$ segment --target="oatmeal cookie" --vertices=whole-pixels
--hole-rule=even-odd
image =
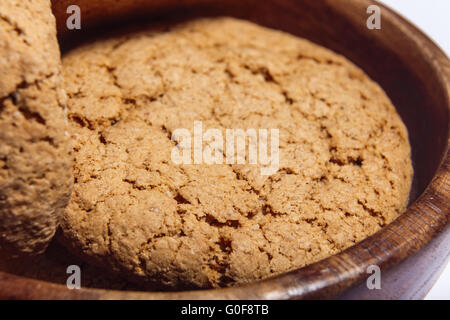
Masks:
[[[62,85],[60,53],[56,37],[55,20],[51,12],[50,0],[29,1],[9,0],[1,0],[0,5],[0,251],[14,255],[42,253],[55,232],[61,214],[69,200],[73,183],[71,149],[67,132],[67,122],[64,117],[65,95]]]
[[[69,100],[68,113],[75,157],[75,182],[73,195],[64,216],[62,241],[68,248],[88,261],[138,281],[154,281],[171,288],[228,286],[261,279],[310,264],[343,250],[372,234],[397,217],[407,206],[412,174],[407,130],[384,91],[359,69],[343,57],[303,39],[232,18],[215,18],[195,20],[160,31],[154,29],[110,38],[79,47],[63,58],[63,68]],[[174,141],[172,134],[176,129],[185,128],[191,132],[195,121],[202,121],[203,130],[210,128],[225,129],[274,128],[279,130],[279,167],[277,173],[261,176],[260,164],[175,164],[170,155],[179,141]]]

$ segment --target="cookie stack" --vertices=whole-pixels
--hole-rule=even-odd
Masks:
[[[138,283],[147,283],[170,289],[223,287],[262,279],[307,265],[339,252],[369,236],[400,215],[407,206],[412,174],[412,169],[407,130],[383,90],[358,68],[343,57],[303,39],[233,18],[202,19],[163,27],[147,26],[141,31],[116,34],[76,48],[60,59],[55,34],[54,22],[47,1],[38,1],[31,6],[10,1],[0,6],[1,49],[8,62],[0,65],[1,72],[12,76],[1,79],[0,134],[0,246],[22,252],[40,254],[60,223],[57,241],[88,264]],[[195,122],[225,135],[228,130],[278,129],[279,163],[276,172],[270,175],[261,175],[262,163],[177,163],[170,156],[181,145],[174,133],[181,129],[193,135]],[[33,10],[40,10],[42,30],[38,35],[28,27],[25,11],[36,16]],[[202,141],[205,150],[212,141]],[[63,121],[65,105],[68,122]],[[37,48],[31,55],[28,45]],[[67,106],[63,93],[67,91]]]

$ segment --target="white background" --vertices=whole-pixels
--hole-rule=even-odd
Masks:
[[[378,0],[392,8],[417,26],[429,36],[433,40],[450,56],[450,0]],[[439,279],[427,295],[425,299],[443,299],[450,300],[450,264],[447,262],[447,266]]]

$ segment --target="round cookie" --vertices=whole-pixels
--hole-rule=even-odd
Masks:
[[[26,1],[9,0],[0,2],[0,187],[0,251],[9,255],[36,254],[43,252],[55,232],[62,212],[69,200],[73,181],[71,173],[72,161],[64,107],[66,98],[62,85],[60,54],[56,36],[55,20],[52,14],[50,1],[46,0]]]
[[[412,176],[410,150],[406,128],[382,89],[345,58],[302,39],[231,18],[217,18],[192,21],[161,32],[155,30],[119,36],[80,47],[63,58],[63,70],[68,96],[68,114],[75,155],[75,188],[62,223],[62,240],[67,247],[90,262],[138,281],[152,281],[171,288],[227,286],[257,280],[307,265],[345,249],[372,234],[394,219],[406,208]],[[204,129],[279,129],[279,170],[270,176],[261,175],[261,165],[243,164],[175,164],[170,155],[177,142],[171,139],[174,130],[181,128],[193,131],[194,121],[201,121]]]

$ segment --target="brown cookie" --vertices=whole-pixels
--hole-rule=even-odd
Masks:
[[[66,97],[62,85],[60,53],[56,37],[55,20],[51,12],[50,0],[25,1],[6,0],[0,2],[0,249],[14,255],[41,253],[54,235],[60,216],[70,197],[73,180],[71,173],[72,161],[64,109]]]
[[[73,195],[63,219],[63,242],[73,251],[93,263],[138,281],[154,281],[170,287],[218,287],[257,280],[307,265],[345,249],[372,234],[397,217],[407,205],[412,173],[410,150],[406,128],[382,89],[345,58],[302,39],[231,18],[194,20],[165,32],[151,31],[130,34],[80,47],[63,58],[63,70],[69,98],[68,113],[75,154],[75,183]],[[275,128],[279,130],[279,168],[273,175],[261,175],[261,164],[176,164],[170,157],[177,144],[172,138],[173,131],[183,128],[191,132],[195,121],[202,121],[203,129],[216,128],[222,133],[227,129],[262,129]]]

